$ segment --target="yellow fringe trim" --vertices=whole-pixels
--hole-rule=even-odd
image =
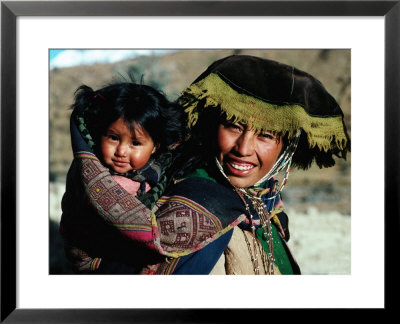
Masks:
[[[204,100],[205,102],[204,107],[215,107],[220,105],[222,111],[226,113],[228,119],[233,121],[251,125],[251,129],[258,131],[270,131],[284,134],[289,132],[289,137],[293,137],[299,127],[307,133],[309,144],[311,148],[317,145],[320,150],[326,151],[330,149],[332,141],[335,140],[336,144],[341,150],[346,146],[347,140],[344,129],[342,120],[342,116],[320,117],[311,116],[299,105],[285,105],[281,106],[268,103],[257,98],[244,94],[239,93],[233,89],[216,74],[212,73],[205,78],[187,88],[183,93],[183,97],[187,98],[190,101],[184,104],[185,111],[188,115],[189,123],[189,128],[196,124],[200,112],[198,106],[199,101]]]

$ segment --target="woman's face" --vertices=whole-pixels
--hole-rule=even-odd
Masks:
[[[120,118],[111,124],[101,139],[101,151],[103,163],[119,173],[125,173],[132,170],[137,170],[145,166],[156,149],[153,141],[150,135],[141,127],[137,123],[133,122],[133,132],[121,117]]]
[[[279,137],[270,132],[265,132],[257,133],[248,129],[245,124],[226,122],[219,125],[217,135],[218,151],[217,158],[230,181],[235,187],[248,187],[252,186],[259,180],[268,173],[274,164],[282,149],[282,142]]]

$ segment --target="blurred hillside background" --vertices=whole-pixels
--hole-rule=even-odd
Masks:
[[[139,81],[143,74],[143,82],[163,91],[171,101],[176,99],[182,90],[186,87],[215,60],[233,54],[245,54],[267,58],[294,66],[311,74],[320,80],[338,102],[344,112],[346,124],[351,138],[351,50],[253,50],[227,49],[225,50],[202,50],[148,51],[134,58],[128,58],[126,51],[113,51],[114,59],[104,63],[91,63],[90,54],[96,53],[101,56],[101,50],[81,51],[79,65],[67,64],[55,64],[61,55],[76,54],[80,51],[63,51],[58,57],[52,58],[60,51],[50,51],[49,92],[49,148],[50,238],[50,273],[57,274],[70,273],[63,252],[62,241],[57,232],[61,211],[60,205],[65,186],[65,177],[73,157],[69,133],[70,106],[73,102],[75,90],[83,83],[95,89],[103,87],[111,81],[133,73]],[[351,185],[350,176],[351,154],[346,161],[338,160],[334,168],[320,169],[314,166],[308,171],[293,170],[282,195],[290,221],[291,238],[289,245],[304,274],[350,274],[350,230],[350,191]]]

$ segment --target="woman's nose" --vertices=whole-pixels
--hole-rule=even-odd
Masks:
[[[255,139],[254,132],[248,131],[246,131],[237,139],[236,144],[236,151],[242,156],[248,156],[253,154],[255,147]]]

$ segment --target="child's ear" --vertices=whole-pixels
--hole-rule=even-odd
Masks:
[[[153,154],[159,149],[160,145],[161,144],[156,144],[153,148],[151,155],[152,154]]]

